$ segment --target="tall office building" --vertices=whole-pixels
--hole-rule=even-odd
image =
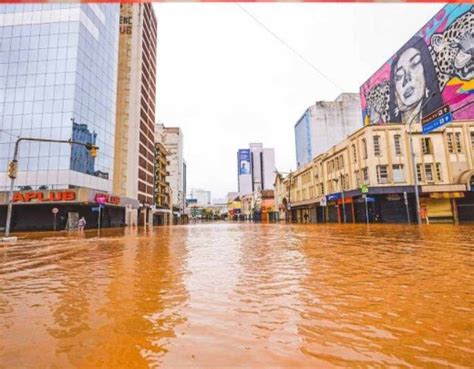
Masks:
[[[67,192],[66,200],[57,204],[81,204],[93,202],[98,191],[106,194],[112,191],[116,102],[117,92],[117,67],[119,20],[119,4],[48,4],[34,4],[0,5],[0,120],[1,124],[0,141],[0,191],[6,191],[10,181],[5,172],[8,162],[12,157],[16,137],[26,137],[68,140],[72,138],[80,142],[98,145],[99,149],[97,158],[91,158],[82,146],[54,143],[24,142],[20,143],[19,169],[15,190],[20,191],[51,190]],[[36,218],[41,224],[44,199],[48,194],[24,198],[20,192],[14,201],[19,204],[29,205],[35,203]],[[24,207],[19,207],[14,212],[17,229],[28,222],[21,212]],[[63,198],[56,193],[54,199]],[[76,214],[84,211],[75,209]],[[63,216],[61,206],[59,216]]]
[[[238,164],[238,179],[239,193],[241,196],[267,189],[273,189],[273,187],[275,176],[275,171],[274,148],[263,148],[263,144],[259,143],[251,143],[248,149],[240,149],[237,154]]]
[[[155,118],[156,70],[157,20],[151,3],[144,4],[120,4],[120,31],[118,76],[115,151],[114,193],[136,199],[142,204],[153,204],[154,184]]]
[[[302,167],[318,155],[324,152],[341,141],[361,127],[362,123],[359,94],[351,93],[343,93],[332,102],[320,101],[309,107],[295,125],[295,135],[297,167]]]

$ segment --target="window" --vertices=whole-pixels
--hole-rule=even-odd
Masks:
[[[471,131],[470,133],[471,147],[474,148],[474,131]]]
[[[421,139],[422,145],[422,150],[423,154],[431,154],[433,153],[431,141],[431,138],[428,138],[426,137]]]
[[[364,184],[369,184],[369,178],[368,169],[367,167],[362,169],[363,177]]]
[[[460,132],[456,132],[455,135],[456,151],[457,153],[461,153],[463,152],[462,149],[461,134]]]
[[[401,146],[401,141],[400,143],[401,137],[398,133],[397,135],[394,135],[394,141],[395,155],[399,155],[398,156],[402,155]]]
[[[367,159],[368,155],[367,148],[366,138],[362,139],[362,143],[363,155],[363,159]]]
[[[383,184],[388,183],[388,176],[387,165],[378,165],[377,168],[377,179],[378,183]]]
[[[373,137],[374,155],[377,156],[381,156],[380,140],[380,136],[377,135]]]
[[[433,182],[433,164],[424,164],[425,172],[425,177],[427,182]]]
[[[436,178],[438,181],[442,181],[443,180],[442,177],[442,172],[441,163],[436,163]]]
[[[393,182],[398,183],[405,182],[404,173],[404,168],[403,164],[396,164],[392,166],[393,174]]]
[[[321,195],[324,195],[325,194],[325,190],[324,185],[322,182],[320,185],[320,191]]]
[[[357,155],[356,148],[355,144],[352,144],[352,148],[353,160],[354,163],[357,163]]]
[[[340,165],[340,169],[344,168],[344,159],[343,155],[340,155],[339,160]]]
[[[453,133],[447,133],[447,141],[448,149],[449,153],[454,153],[453,138]]]
[[[422,172],[421,170],[422,164],[417,164],[417,177],[419,182],[423,181]]]
[[[358,188],[360,187],[362,183],[360,175],[360,171],[358,170],[357,169],[354,173],[354,174],[356,181],[356,187]]]

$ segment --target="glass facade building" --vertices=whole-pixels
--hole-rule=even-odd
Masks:
[[[99,148],[97,158],[91,158],[83,147],[69,144],[25,142],[20,143],[19,170],[16,189],[45,186],[51,188],[83,187],[105,191],[112,191],[117,79],[118,47],[120,4],[94,4],[34,4],[0,5],[0,190],[5,190],[10,183],[6,173],[7,163],[12,157],[16,137],[50,138],[66,140],[73,139],[80,142],[96,144]]]

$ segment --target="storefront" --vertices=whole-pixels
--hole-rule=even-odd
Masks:
[[[461,209],[463,220],[470,217],[464,211],[464,204],[468,205],[470,201],[463,201],[466,193],[466,187],[463,183],[459,185],[448,185],[426,186],[422,186],[422,194],[420,200],[420,214],[424,223],[457,223],[459,220],[459,209]]]
[[[374,210],[373,211],[374,206],[375,198],[367,195],[363,195],[358,197],[353,198],[353,202],[352,205],[354,209],[354,214],[355,222],[360,223],[367,223],[367,216],[370,223],[374,221],[374,216],[373,218]]]
[[[465,174],[464,179],[467,187],[464,193],[464,197],[456,199],[456,209],[459,221],[460,222],[474,222],[474,174],[472,171]]]
[[[170,209],[158,208],[152,208],[151,215],[152,213],[152,221],[154,226],[158,226],[171,225],[172,221],[172,212]]]
[[[292,218],[293,222],[302,223],[317,223],[317,203],[313,198],[312,200],[308,200],[292,203],[292,214],[293,214]]]
[[[18,191],[13,193],[13,208],[11,222],[12,231],[56,230],[75,229],[78,221],[82,216],[87,220],[86,228],[96,228],[99,223],[99,213],[101,227],[119,227],[125,225],[125,208],[138,207],[138,201],[84,188],[75,189],[32,191]],[[6,222],[8,192],[0,192],[0,228],[4,227]]]

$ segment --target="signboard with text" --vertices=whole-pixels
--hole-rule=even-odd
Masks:
[[[34,203],[57,202],[67,202],[76,200],[76,192],[71,190],[64,191],[37,191],[19,192],[15,192],[12,199],[14,203]]]
[[[448,105],[444,105],[444,106],[429,114],[422,119],[422,132],[425,134],[430,132],[444,125],[453,121],[453,118]]]

